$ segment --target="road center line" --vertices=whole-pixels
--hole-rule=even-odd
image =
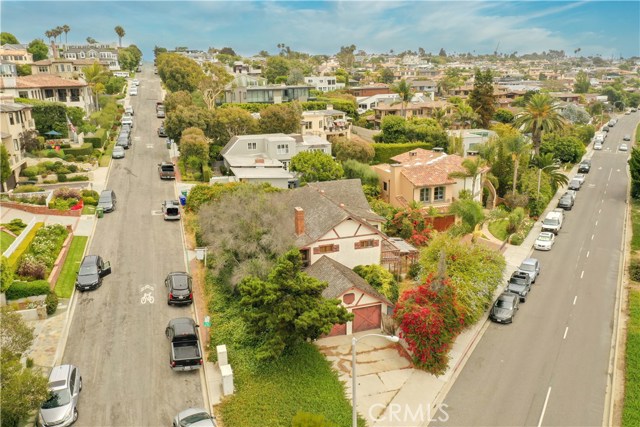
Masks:
[[[609,172],[608,180],[610,180],[612,172],[613,169],[610,169],[610,174]]]
[[[568,332],[568,328],[569,330],[568,326],[567,326],[564,333],[563,338],[563,340],[566,339],[567,334]]]
[[[590,251],[588,251],[586,255],[587,259],[589,257],[590,253]]]
[[[598,213],[600,214],[601,213],[601,209],[599,209]]]
[[[584,275],[584,269],[581,273],[580,278],[582,279]]]
[[[577,294],[574,298],[573,303],[573,305],[575,305],[577,301]]]
[[[596,227],[598,225],[598,221],[596,221],[595,224]]]
[[[595,235],[593,234],[592,233],[591,240],[593,240]]]
[[[541,415],[538,423],[537,426],[540,427],[542,424],[549,398],[551,390],[551,387],[549,387],[547,392],[543,407]]]

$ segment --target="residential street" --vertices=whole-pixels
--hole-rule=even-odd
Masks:
[[[112,274],[106,277],[101,288],[77,295],[63,362],[78,366],[82,374],[83,390],[80,400],[78,426],[154,426],[167,425],[176,413],[190,406],[204,406],[201,385],[201,371],[173,372],[169,366],[170,347],[164,333],[168,321],[173,318],[192,315],[192,307],[167,306],[163,280],[169,271],[185,271],[184,250],[180,222],[164,222],[160,209],[162,200],[176,198],[174,181],[160,181],[156,164],[169,158],[165,140],[155,136],[160,120],[155,117],[155,103],[161,96],[159,78],[153,74],[152,66],[145,66],[142,73],[136,76],[140,81],[139,93],[129,101],[135,110],[132,148],[126,151],[126,159],[113,161],[107,187],[114,190],[118,199],[117,209],[99,220],[87,253],[100,255],[112,264]]]
[[[565,221],[551,252],[534,251],[533,256],[541,260],[541,276],[533,286],[531,294],[511,325],[490,325],[445,399],[449,419],[442,426],[502,426],[525,425],[601,426],[608,410],[606,397],[617,288],[619,284],[628,180],[626,165],[628,154],[617,150],[624,134],[632,134],[638,116],[622,116],[607,138],[603,151],[594,153],[591,171],[577,196],[574,209],[566,212]]]

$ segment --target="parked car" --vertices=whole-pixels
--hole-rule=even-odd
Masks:
[[[189,408],[176,415],[173,422],[172,427],[218,427],[215,421],[215,417],[211,416],[207,411],[203,409]]]
[[[575,201],[577,195],[577,191],[575,190],[568,190],[570,189],[566,190],[564,194],[570,194],[574,201]]]
[[[111,267],[110,262],[105,262],[100,255],[86,255],[83,259],[78,272],[75,284],[76,289],[82,292],[88,290],[95,289],[101,286],[103,278],[111,273]]]
[[[45,427],[55,426],[58,427],[64,427],[69,426],[78,420],[78,411],[77,407],[80,393],[82,389],[82,378],[78,368],[72,365],[61,365],[53,368],[49,375],[48,384],[49,395],[47,400],[41,406],[38,418],[38,425]]]
[[[579,180],[581,185],[584,184],[584,183],[586,179],[586,175],[582,173],[577,173],[572,179]]]
[[[132,86],[129,90],[129,95],[132,96],[137,96],[138,92],[137,88],[136,86]]]
[[[124,150],[129,149],[130,145],[131,145],[129,137],[125,135],[121,135],[123,136],[119,136],[117,140],[114,148],[119,147],[123,148]]]
[[[180,209],[180,205],[178,200],[166,200],[162,202],[162,208],[164,220],[180,220],[181,216]]]
[[[589,173],[590,171],[591,164],[591,160],[584,160],[579,164],[578,171],[580,173]]]
[[[513,293],[517,294],[519,297],[521,302],[526,302],[527,296],[531,289],[531,277],[526,273],[522,273],[517,271],[512,274],[507,284],[506,290]]]
[[[497,299],[494,303],[490,312],[490,319],[495,322],[502,323],[512,323],[515,315],[519,308],[519,296],[509,291],[504,291]]]
[[[125,158],[125,148],[121,146],[117,145],[113,148],[112,154],[112,158],[115,159],[120,159]]]
[[[594,145],[593,149],[598,151],[602,150],[603,146],[604,145],[600,142],[595,142]]]
[[[605,126],[600,130],[604,132],[609,132],[609,128],[608,126]]]
[[[627,135],[624,135],[623,140],[624,141],[631,141],[631,136],[629,134],[625,134]]]
[[[568,188],[571,190],[576,190],[576,191],[580,190],[582,183],[580,180],[576,179],[572,179],[569,183]]]
[[[537,238],[534,243],[534,249],[547,251],[552,249],[555,241],[555,234],[551,232],[541,232]]]
[[[167,305],[175,304],[193,304],[192,280],[191,276],[184,272],[170,272],[165,279],[165,284],[168,294]]]
[[[132,106],[129,105],[125,107],[124,112],[126,114],[133,116],[134,114],[134,110]]]
[[[540,274],[540,264],[538,259],[534,258],[526,258],[519,266],[517,271],[519,272],[528,274],[531,280],[531,283],[535,283],[536,279]]]
[[[103,212],[111,212],[115,210],[117,202],[117,200],[114,190],[103,190],[100,194],[99,200],[97,206],[103,208]]]
[[[133,128],[133,117],[130,115],[125,113],[122,117],[120,121],[121,121],[121,124],[131,126],[129,127]]]
[[[163,162],[158,164],[158,172],[161,179],[175,179],[175,166],[173,163],[169,162]]]
[[[547,214],[543,220],[541,226],[542,231],[548,231],[557,234],[562,227],[564,218],[564,209],[555,209],[552,211],[547,213]]]
[[[165,126],[160,126],[159,128],[158,126],[157,132],[159,137],[167,137],[166,131],[164,127]]]
[[[202,366],[203,362],[197,330],[198,326],[192,318],[185,317],[170,320],[165,332],[166,337],[171,341],[170,365],[173,370],[184,371],[198,369]]]
[[[623,143],[619,145],[619,151],[626,151],[624,152],[628,151],[628,147],[627,144]]]
[[[570,210],[572,209],[574,204],[574,199],[572,195],[571,197],[571,194],[566,193],[562,195],[558,202],[558,208],[561,208],[566,210]]]

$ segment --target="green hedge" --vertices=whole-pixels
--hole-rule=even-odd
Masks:
[[[64,151],[66,155],[70,154],[76,156],[83,156],[81,155],[87,156],[92,154],[94,148],[92,144],[90,143],[84,143],[81,147],[77,148],[73,148],[65,149]]]
[[[85,144],[86,143],[92,144],[92,147],[95,148],[102,148],[103,141],[98,137],[85,137],[84,140]]]
[[[401,143],[397,144],[379,143],[374,143],[375,157],[374,155],[373,164],[389,163],[391,158],[417,148],[430,149],[432,148],[430,144],[419,142],[413,143]]]
[[[27,282],[23,282],[17,281],[12,283],[6,293],[7,300],[12,300],[22,298],[26,298],[31,296],[42,295],[47,295],[50,291],[50,287],[49,283],[45,280],[36,280],[38,281]]]
[[[25,253],[35,236],[38,230],[44,226],[44,222],[37,222],[34,226],[30,231],[28,235],[26,236],[22,242],[8,259],[9,265],[15,267],[19,258]]]

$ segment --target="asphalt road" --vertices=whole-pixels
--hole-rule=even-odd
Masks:
[[[164,222],[160,212],[162,199],[176,198],[174,181],[160,181],[156,164],[169,158],[165,140],[157,137],[156,130],[160,123],[155,114],[155,104],[161,95],[159,79],[153,73],[151,66],[145,66],[137,76],[140,81],[138,95],[130,98],[134,113],[133,147],[126,151],[126,158],[113,161],[107,187],[116,191],[118,203],[116,210],[99,220],[88,253],[101,255],[112,264],[112,272],[97,290],[78,294],[63,360],[79,367],[83,380],[83,389],[80,396],[78,426],[154,426],[169,425],[176,413],[190,406],[204,407],[200,371],[174,373],[169,366],[169,344],[163,332],[171,318],[193,315],[191,307],[171,307],[166,304],[164,279],[169,271],[185,271],[184,249],[180,222]]]
[[[526,303],[522,304],[513,324],[509,325],[490,324],[445,399],[448,421],[437,425],[450,426],[602,426],[605,412],[605,401],[614,319],[614,310],[622,249],[628,178],[625,165],[629,154],[617,150],[624,134],[633,134],[640,112],[622,117],[609,133],[602,152],[594,152],[591,171],[577,196],[573,210],[566,212],[565,221],[552,250],[548,252],[535,251],[533,255],[541,261],[541,275],[533,286]]]

